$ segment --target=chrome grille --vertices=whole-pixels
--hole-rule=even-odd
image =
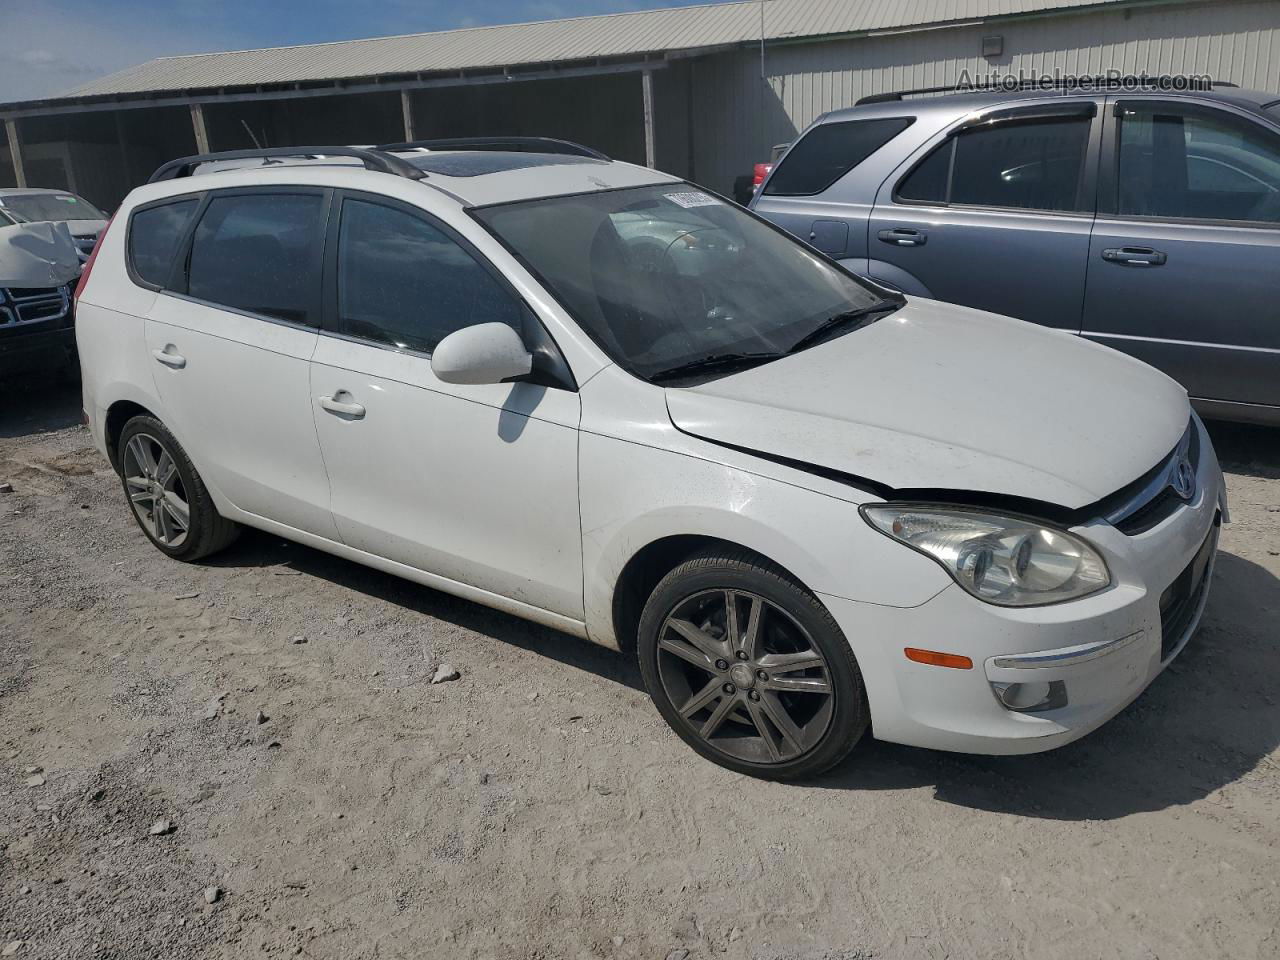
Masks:
[[[1126,535],[1135,536],[1154,528],[1187,504],[1195,495],[1195,478],[1198,474],[1200,457],[1199,432],[1194,417],[1175,449],[1157,467],[1120,496],[1105,514],[1105,519]],[[1190,487],[1186,486],[1186,470],[1190,470]]]
[[[70,297],[67,287],[51,288],[0,288],[0,328],[16,327],[23,325],[57,321],[66,317],[70,308]]]

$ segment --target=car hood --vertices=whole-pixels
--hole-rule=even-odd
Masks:
[[[699,386],[667,390],[668,411],[675,426],[688,434],[762,455],[846,474],[893,494],[971,492],[1041,501],[1073,510],[1094,503],[1140,477],[1171,452],[1187,428],[1190,411],[1185,389],[1162,373],[1123,354],[1060,331],[934,301],[912,298],[899,310],[866,327],[786,358]]]
[[[80,262],[78,252],[65,223],[39,222],[0,227],[0,287],[47,288],[63,285],[75,279],[80,274]]]

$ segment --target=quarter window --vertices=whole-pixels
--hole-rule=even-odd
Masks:
[[[1225,114],[1212,115],[1160,105],[1124,105],[1120,116],[1117,208],[1122,216],[1280,223],[1280,139],[1248,121]]]
[[[348,198],[343,202],[338,253],[339,329],[346,334],[409,351],[430,353],[443,338],[454,331],[476,324],[500,321],[520,330],[521,318],[519,304],[467,250],[424,218],[386,205]]]
[[[961,131],[938,147],[899,184],[897,198],[910,201],[1064,212],[1086,211],[1079,190],[1092,118],[1083,116],[1005,122]]]
[[[210,202],[195,231],[191,249],[188,292],[194,298],[272,318],[317,326],[316,306],[319,288],[319,256],[323,233],[323,197],[318,194],[274,194],[257,193],[216,197]]]
[[[765,191],[766,195],[789,196],[815,195],[824,191],[899,134],[914,122],[914,118],[885,118],[878,119],[823,123],[814,129],[794,146],[770,179]]]
[[[156,288],[167,285],[175,252],[198,205],[196,197],[138,211],[131,218],[128,235],[128,253],[135,276]]]

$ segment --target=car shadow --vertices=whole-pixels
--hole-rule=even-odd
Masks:
[[[1266,479],[1280,479],[1280,428],[1212,421],[1205,421],[1221,465],[1226,471]]]
[[[634,690],[644,692],[639,670],[634,658],[558,631],[354,562],[258,531],[246,529],[242,537],[230,548],[202,562],[207,566],[276,568],[304,574],[365,595],[538,654],[565,665],[594,674]]]
[[[899,790],[932,786],[936,800],[976,809],[1063,821],[1106,820],[1188,804],[1209,797],[1267,763],[1280,741],[1280,695],[1273,679],[1280,674],[1280,580],[1263,567],[1225,551],[1219,557],[1202,626],[1173,664],[1129,707],[1090,736],[1050,752],[1018,757],[979,757],[872,742],[861,745],[845,763],[810,786],[856,790]]]
[[[54,374],[35,375],[31,374],[4,380],[0,385],[6,398],[0,405],[0,438],[9,439],[66,429],[81,422],[81,390],[78,383],[57,382]]]

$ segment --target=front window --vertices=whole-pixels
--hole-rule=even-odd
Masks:
[[[622,367],[649,381],[669,383],[702,380],[805,348],[825,326],[884,307],[898,306],[813,251],[735,206],[685,184],[674,183],[497,205],[475,211],[475,215],[539,277],[602,348]]]
[[[104,213],[82,198],[70,193],[49,193],[45,194],[14,194],[0,198],[4,211],[22,221],[33,222],[88,220],[103,220],[108,219]]]

